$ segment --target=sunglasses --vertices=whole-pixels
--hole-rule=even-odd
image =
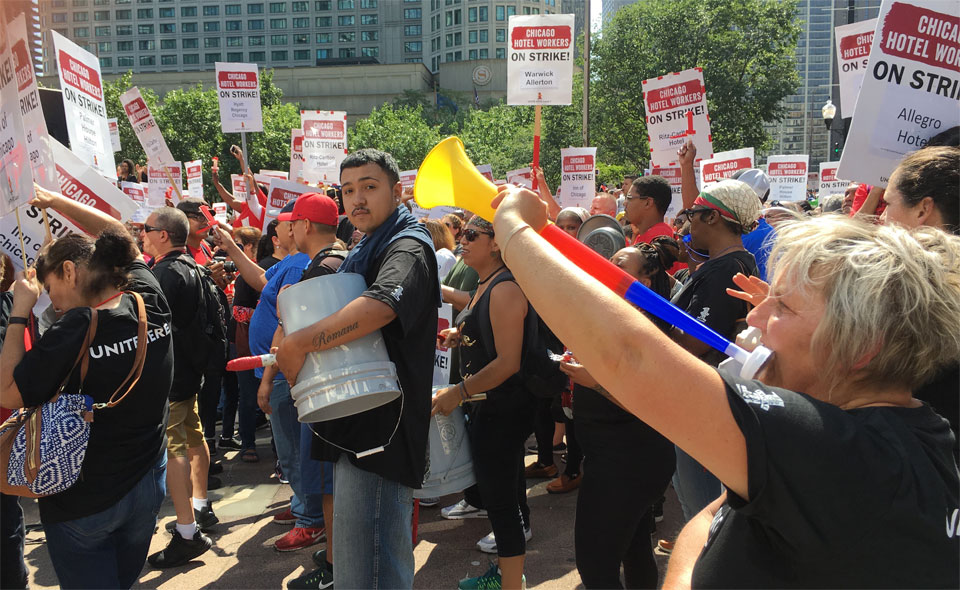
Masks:
[[[647,199],[651,198],[650,196],[642,195],[626,195],[624,196],[625,200],[642,199]]]
[[[462,235],[468,242],[472,242],[476,240],[481,234],[493,237],[495,233],[491,232],[480,231],[475,229],[468,229],[464,230]]]
[[[695,214],[714,210],[708,207],[703,207],[701,208],[695,208],[687,209],[680,211],[677,215],[678,218],[685,218],[686,222],[690,222]]]
[[[143,231],[144,233],[148,233],[156,231],[166,231],[165,229],[160,227],[154,226],[144,223],[142,232]]]

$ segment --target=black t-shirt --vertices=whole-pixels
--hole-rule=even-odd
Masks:
[[[336,237],[342,241],[345,244],[350,245],[355,228],[349,220],[348,215],[340,215],[338,221],[338,225],[336,233]]]
[[[804,395],[719,373],[726,383],[729,405],[747,443],[749,502],[728,491],[728,499],[713,521],[709,538],[693,572],[693,587],[716,588],[881,588],[960,587],[960,531],[958,527],[958,468],[952,454],[953,439],[947,422],[925,405],[919,408],[871,407],[846,411]]]
[[[170,401],[183,401],[198,393],[202,383],[204,367],[198,366],[197,359],[205,358],[201,353],[200,347],[206,344],[197,321],[200,298],[200,287],[198,274],[192,257],[183,253],[171,252],[154,263],[152,269],[169,304],[173,319],[174,377],[170,393]]]
[[[42,522],[61,522],[97,513],[112,506],[131,490],[165,453],[168,397],[172,381],[173,359],[171,316],[167,302],[155,277],[141,261],[135,261],[128,269],[130,280],[127,290],[139,292],[144,299],[148,322],[147,354],[142,374],[135,387],[118,406],[95,411],[89,442],[79,481],[72,487],[61,493],[38,499]],[[91,317],[89,308],[76,308],[67,312],[49,328],[14,370],[14,377],[26,405],[37,405],[52,398],[73,366],[85,338]],[[90,362],[82,393],[92,396],[95,402],[106,402],[126,377],[134,363],[138,322],[136,302],[132,295],[123,295],[117,308],[98,310],[98,324],[95,339],[89,350]],[[68,383],[67,393],[80,393],[78,366]]]
[[[748,310],[746,303],[727,294],[725,288],[737,288],[732,279],[738,272],[751,276],[758,273],[753,255],[745,251],[735,251],[715,259],[711,259],[699,266],[682,289],[672,300],[674,304],[730,340],[734,340],[737,321],[746,317]],[[726,358],[722,353],[711,350],[700,358],[715,365]]]
[[[953,364],[943,368],[939,371],[932,381],[919,388],[914,392],[914,396],[918,399],[928,402],[935,411],[948,420],[955,438],[954,445],[954,457],[960,457],[960,447],[957,443],[958,431],[960,424],[960,362],[954,362]]]
[[[0,293],[0,349],[5,339],[5,334],[12,311],[13,301],[13,291],[7,291]]]
[[[300,281],[304,281],[309,279],[336,273],[337,270],[347,255],[347,251],[337,250],[330,248],[325,248],[319,252],[311,261],[309,265],[304,269]]]
[[[313,424],[314,430],[327,440],[354,451],[361,451],[385,444],[396,423],[402,405],[400,424],[392,441],[383,451],[358,459],[351,455],[350,460],[357,467],[413,488],[420,488],[425,470],[437,322],[437,294],[439,283],[433,250],[413,238],[400,238],[390,244],[371,266],[365,278],[369,287],[362,295],[384,303],[394,310],[398,316],[381,330],[390,359],[395,364],[403,395],[391,403],[345,418]],[[341,451],[315,437],[312,447],[312,455],[316,460],[336,461]]]

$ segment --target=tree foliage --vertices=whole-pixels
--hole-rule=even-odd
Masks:
[[[389,151],[394,157],[402,170],[416,169],[429,151],[442,138],[438,129],[428,124],[423,115],[423,107],[420,103],[415,106],[396,106],[385,104],[372,111],[369,117],[355,122],[348,132],[348,144],[351,150],[363,148],[375,148]]]

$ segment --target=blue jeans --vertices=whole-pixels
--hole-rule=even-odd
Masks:
[[[335,585],[339,588],[395,589],[412,588],[414,576],[414,562],[412,542],[412,517],[413,507],[412,488],[360,469],[351,463],[344,453],[335,464],[334,527],[336,538],[334,545]]]
[[[318,528],[323,526],[322,505],[322,495],[305,493],[301,471],[301,425],[298,419],[298,414],[291,396],[288,382],[284,379],[274,380],[270,400],[272,415],[271,422],[277,452],[284,475],[288,480],[293,491],[291,499],[291,511],[297,519],[296,527]]]
[[[132,489],[112,507],[98,513],[69,521],[44,524],[47,548],[61,588],[130,588],[138,578],[146,558],[162,501],[166,493],[166,452],[162,457]]]
[[[255,375],[253,370],[237,372],[238,388],[238,427],[241,445],[244,450],[256,448],[255,431],[256,427],[257,393],[260,381]],[[231,429],[228,434],[224,425],[224,435],[232,434],[232,420]],[[227,424],[226,413],[223,425]]]
[[[673,483],[684,514],[685,521],[688,521],[721,495],[722,491],[722,486],[719,480],[694,459],[676,446],[676,469],[673,479]]]

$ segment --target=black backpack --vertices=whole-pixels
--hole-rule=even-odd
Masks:
[[[560,362],[551,358],[551,352],[562,353],[562,345],[530,304],[524,322],[524,337],[520,375],[524,388],[529,393],[537,398],[551,399],[563,392],[568,384],[568,378],[560,369]],[[489,297],[486,301],[485,315],[488,321],[480,322],[483,344],[488,356],[493,359],[496,355],[492,325],[489,320]],[[488,294],[493,287],[495,283],[488,288]]]
[[[210,364],[224,364],[227,358],[229,345],[227,330],[230,318],[230,306],[225,294],[215,282],[209,269],[195,263],[190,255],[183,255],[183,261],[191,265],[197,274],[200,293],[195,324],[202,339],[194,358],[194,365],[197,370],[205,373]]]

